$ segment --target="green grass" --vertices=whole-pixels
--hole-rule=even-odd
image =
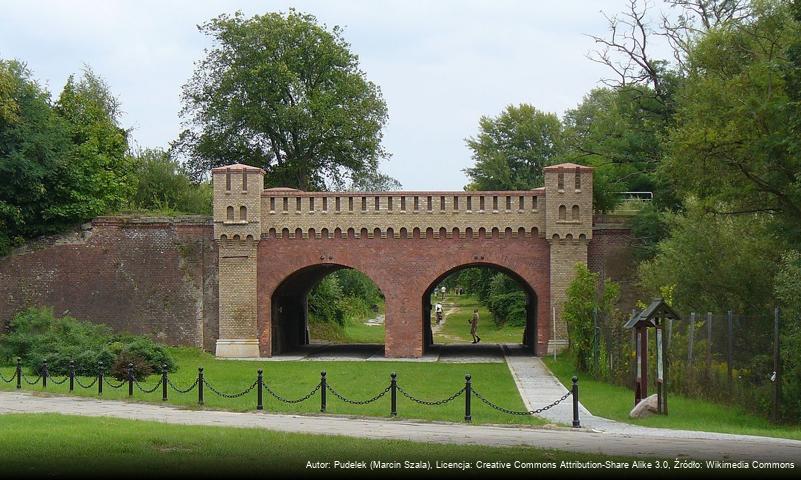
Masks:
[[[265,384],[287,398],[298,398],[312,390],[319,382],[321,370],[326,370],[329,385],[346,397],[356,400],[368,399],[385,388],[389,383],[391,371],[398,372],[398,384],[417,397],[427,400],[438,400],[449,396],[464,386],[464,374],[471,373],[474,388],[496,403],[510,409],[524,410],[524,406],[506,364],[490,363],[461,364],[445,363],[386,362],[248,361],[222,360],[193,348],[170,348],[179,370],[169,375],[171,381],[181,388],[186,388],[196,379],[198,366],[204,367],[206,380],[221,392],[230,393],[242,391],[255,381],[257,369],[263,369]],[[464,416],[464,397],[440,406],[426,406],[413,403],[398,392],[398,418],[461,422]],[[369,405],[353,405],[342,402],[329,392],[327,398],[327,413],[338,414],[388,417],[390,412],[390,394]],[[544,420],[534,417],[518,417],[498,412],[472,399],[473,423],[526,424],[545,424]],[[254,410],[256,405],[256,391],[235,399],[221,398],[205,388],[205,408],[240,411]],[[265,393],[265,409],[269,411],[297,413],[318,413],[320,409],[320,394],[307,401],[296,405],[279,402]],[[182,394],[169,390],[169,403],[197,408],[197,392]],[[23,381],[23,388],[30,391],[69,394],[67,384],[56,385],[49,381],[47,388],[26,385]],[[161,402],[161,389],[148,395],[136,390],[132,401]],[[104,398],[127,399],[127,386],[116,390],[104,385]],[[77,387],[72,395],[97,396],[96,388],[85,390]],[[158,382],[158,376],[152,376],[143,382],[148,388]],[[0,370],[8,379],[13,373],[13,367],[4,367]],[[14,384],[0,382],[0,390],[14,390]],[[84,384],[92,379],[83,379]]]
[[[44,414],[0,415],[0,449],[3,453],[3,471],[12,476],[71,475],[136,475],[140,477],[155,474],[171,476],[182,475],[207,476],[257,475],[267,473],[294,473],[327,475],[338,473],[376,475],[368,469],[344,471],[306,469],[306,462],[363,461],[429,461],[473,462],[477,460],[515,462],[605,461],[614,457],[521,447],[494,448],[490,447],[416,443],[407,441],[375,440],[221,427],[172,425],[153,422]],[[494,471],[464,472],[457,470],[432,470],[429,475],[463,476],[472,473],[485,475]],[[385,470],[384,474],[402,474],[417,477],[425,471]],[[531,474],[525,470],[509,470],[508,473]]]
[[[384,313],[384,305],[380,304],[377,312],[370,312],[365,316],[363,315],[357,318],[347,318],[343,327],[329,322],[311,322],[309,323],[311,341],[318,340],[340,344],[385,344],[385,329],[383,324],[377,325],[367,325],[365,322],[369,319]]]
[[[469,321],[472,317],[473,309],[478,308],[480,317],[477,333],[483,343],[521,344],[523,335],[523,326],[518,327],[503,325],[498,327],[493,320],[491,313],[472,296],[462,295],[463,296],[447,295],[442,302],[445,313],[451,310],[447,317],[444,325],[440,331],[434,333],[434,341],[438,344],[470,343],[472,340]],[[432,316],[432,326],[437,321]]]
[[[767,419],[756,416],[736,406],[725,405],[704,400],[688,398],[677,394],[668,394],[669,416],[655,415],[642,419],[632,419],[627,416],[633,406],[634,394],[632,389],[611,384],[581,375],[576,372],[571,358],[567,355],[559,355],[555,361],[550,357],[543,358],[546,364],[565,386],[570,386],[572,375],[579,375],[580,401],[595,415],[631,424],[651,427],[777,437],[801,440],[801,426],[772,425]]]

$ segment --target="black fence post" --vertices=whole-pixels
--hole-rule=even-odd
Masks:
[[[324,413],[326,412],[327,403],[326,396],[327,385],[326,372],[324,369],[321,373],[320,387],[321,393],[321,412]]]
[[[258,368],[257,385],[257,410],[263,410],[263,370]]]
[[[127,368],[128,392],[128,396],[131,397],[133,396],[133,364],[129,363]]]
[[[22,375],[21,362],[21,358],[17,356],[16,369],[16,387],[17,389],[21,389],[21,379]]]
[[[390,390],[391,396],[391,416],[397,416],[397,374],[393,371],[390,376],[391,376]]]
[[[471,422],[472,418],[471,411],[471,399],[472,393],[471,378],[471,374],[465,374],[465,415],[464,420],[467,422]]]
[[[98,362],[98,395],[102,397],[103,389],[103,364],[102,362]]]
[[[47,382],[48,372],[47,361],[44,361],[42,367],[41,375],[42,377],[42,387],[45,388],[47,387]]]
[[[198,386],[198,404],[203,406],[204,402],[204,388],[203,390],[204,382],[204,371],[203,367],[198,367],[198,378],[197,382]]]
[[[168,374],[167,365],[163,363],[162,368],[162,401],[168,401]]]
[[[579,411],[579,396],[578,377],[573,375],[572,380],[572,393],[573,409],[573,413],[572,428],[580,428]]]
[[[773,360],[774,370],[771,378],[773,382],[773,395],[772,416],[774,422],[778,422],[781,397],[781,370],[780,347],[780,332],[781,312],[780,307],[776,306],[774,313],[774,337]]]
[[[73,393],[74,387],[75,369],[75,365],[73,360],[71,360],[69,364],[69,391]]]

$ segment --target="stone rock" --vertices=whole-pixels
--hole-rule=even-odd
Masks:
[[[658,396],[654,394],[642,400],[633,408],[629,414],[629,418],[644,418],[658,412]]]

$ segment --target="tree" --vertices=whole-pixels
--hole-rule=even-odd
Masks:
[[[188,165],[196,179],[201,178],[213,167],[233,163],[245,163],[265,169],[267,186],[286,186],[308,190],[323,189],[327,181],[341,182],[344,177],[375,170],[379,159],[386,155],[381,146],[382,130],[387,118],[387,108],[378,87],[366,79],[339,26],[330,29],[319,24],[314,16],[290,10],[287,14],[273,13],[246,18],[239,12],[233,16],[222,15],[200,26],[199,31],[215,39],[215,45],[197,65],[193,76],[183,88],[181,113],[187,127],[174,144],[175,150],[188,158]]]
[[[207,182],[196,184],[191,181],[188,174],[180,163],[170,157],[169,153],[159,149],[142,149],[133,154],[138,182],[137,189],[131,200],[130,205],[133,209],[157,210],[211,215],[212,202],[212,186]]]
[[[128,132],[119,126],[120,105],[105,82],[87,66],[80,77],[70,76],[55,106],[56,112],[67,122],[68,132],[72,145],[67,161],[61,162],[49,185],[49,197],[51,204],[41,213],[44,221],[64,226],[96,216],[123,206],[134,193],[136,186],[133,161],[128,154]]]
[[[402,186],[398,180],[390,176],[377,171],[365,171],[354,175],[351,184],[347,189],[351,191],[377,192],[394,191],[400,190]]]
[[[625,191],[653,191],[655,200],[661,208],[671,208],[677,203],[672,186],[657,175],[657,169],[664,155],[664,137],[670,124],[671,112],[666,110],[665,103],[656,99],[653,91],[643,86],[624,86],[616,89],[602,88],[591,90],[577,107],[566,112],[563,121],[565,128],[565,160],[594,167],[594,208],[599,211],[612,210],[620,200],[619,193]],[[672,77],[666,76],[663,82],[663,88],[670,89]]]
[[[543,168],[552,163],[562,153],[562,127],[560,121],[556,115],[539,111],[533,106],[528,104],[521,104],[517,106],[510,105],[497,117],[482,116],[479,121],[479,132],[477,136],[466,139],[467,146],[470,148],[475,165],[464,170],[472,182],[467,188],[478,190],[525,190],[543,186]]]
[[[598,288],[600,277],[598,273],[591,272],[586,264],[578,263],[575,267],[576,276],[569,286],[566,293],[567,297],[563,307],[563,314],[568,326],[571,353],[575,354],[576,368],[581,371],[589,371],[593,350],[595,335],[595,317],[600,322],[602,317],[611,318],[614,312],[614,306],[618,299],[620,290],[618,285],[609,279],[604,279],[603,289],[599,293]]]
[[[130,162],[127,155],[127,132],[118,126],[119,105],[103,81],[87,68],[79,78],[71,77],[56,103],[51,102],[50,93],[36,82],[28,68],[19,61],[0,61],[0,104],[3,112],[0,116],[0,175],[4,179],[0,186],[0,253],[4,253],[11,246],[38,235],[53,233],[119,207],[128,199],[135,185]]]
[[[763,312],[772,302],[773,278],[777,269],[778,252],[782,243],[770,233],[770,216],[762,214],[731,216],[714,215],[704,210],[700,202],[689,198],[684,212],[666,216],[670,236],[657,244],[654,258],[639,265],[640,283],[648,294],[658,295],[663,287],[674,286],[672,305],[680,311],[711,311],[718,312],[730,310],[746,314]]]
[[[50,180],[69,153],[70,143],[65,122],[51,109],[49,93],[34,80],[29,69],[19,61],[0,61],[0,76],[3,80],[2,101],[5,113],[0,119],[0,175],[4,179],[0,185],[0,254],[5,253],[10,246],[21,243],[24,238],[52,231],[50,225],[42,220],[43,208],[52,200],[48,197]]]
[[[663,165],[662,173],[672,178],[683,193],[696,195],[710,212],[727,215],[770,212],[785,223],[785,234],[795,232],[797,242],[801,240],[801,158],[795,118],[785,73],[792,70],[786,51],[801,38],[801,25],[790,16],[785,3],[761,1],[752,21],[731,28],[709,31],[693,49],[689,58],[689,75],[679,95],[676,125],[670,132],[670,152]]]

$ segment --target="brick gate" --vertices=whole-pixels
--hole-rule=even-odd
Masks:
[[[588,245],[592,238],[592,169],[568,163],[545,168],[545,187],[523,191],[429,192],[306,192],[284,188],[264,189],[262,169],[239,164],[213,169],[214,201],[214,236],[219,245],[219,339],[216,345],[217,357],[253,357],[273,355],[308,342],[306,296],[313,284],[337,269],[354,268],[369,276],[384,293],[386,304],[385,329],[385,356],[390,357],[420,357],[430,340],[429,292],[445,275],[467,266],[490,265],[513,276],[523,285],[529,296],[527,335],[524,341],[535,354],[544,354],[567,346],[567,329],[560,310],[577,262],[587,263]]]

